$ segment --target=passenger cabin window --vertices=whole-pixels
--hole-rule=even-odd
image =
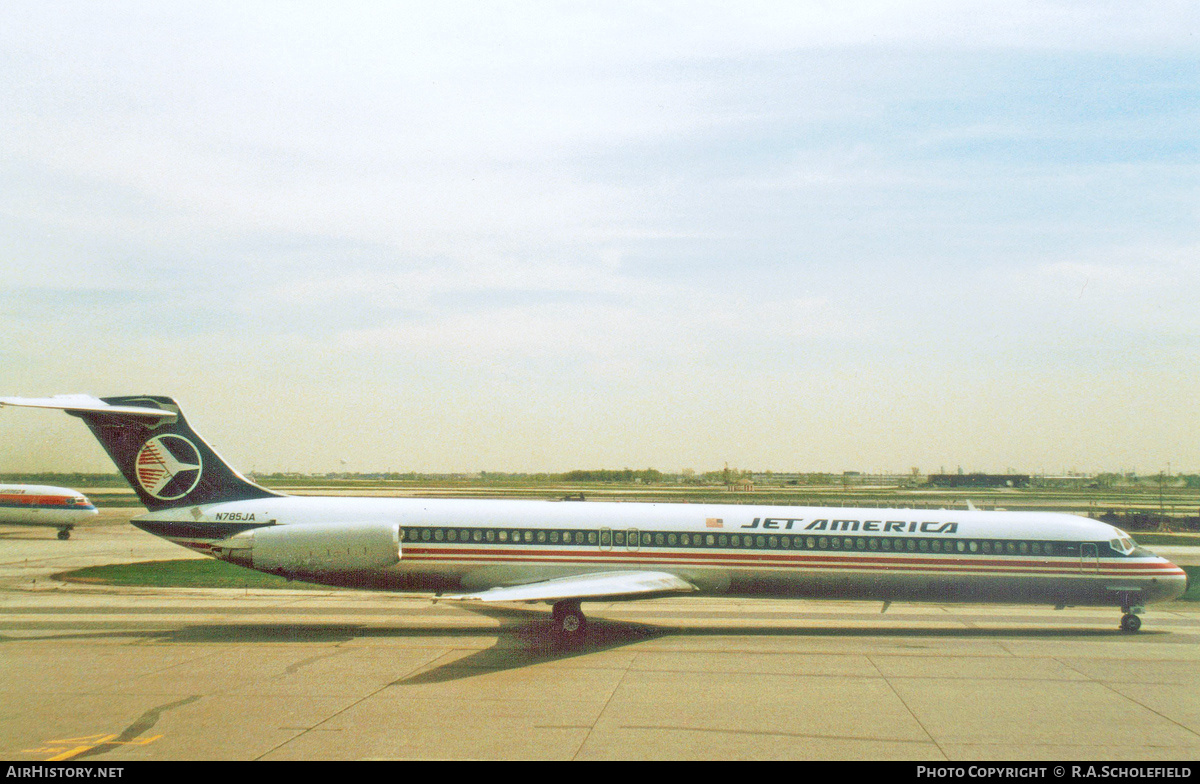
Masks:
[[[874,536],[810,536],[798,534],[715,534],[659,532],[643,532],[640,538],[637,530],[519,530],[484,528],[474,529],[458,529],[447,527],[402,527],[399,534],[404,542],[488,542],[502,545],[528,543],[561,544],[609,548],[614,544],[636,548],[640,539],[642,545],[675,548],[728,547],[759,550],[776,549],[905,552],[953,554],[969,557],[976,554],[987,556],[1028,556],[1041,557],[1078,555],[1081,543],[1061,542],[1011,541],[949,539],[938,537],[895,538]],[[1136,545],[1125,535],[1104,542],[1084,543],[1099,548],[1105,557],[1126,556],[1134,552]]]

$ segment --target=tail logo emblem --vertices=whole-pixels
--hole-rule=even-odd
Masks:
[[[139,484],[150,495],[159,500],[176,500],[185,496],[195,488],[199,481],[202,471],[202,458],[194,444],[186,438],[171,434],[164,434],[150,439],[143,445],[135,460],[135,471]]]

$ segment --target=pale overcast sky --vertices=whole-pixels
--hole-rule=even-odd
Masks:
[[[7,0],[0,20],[0,395],[163,393],[178,398],[196,427],[242,470],[555,471],[591,467],[810,470],[1081,470],[1200,471],[1200,7],[1191,2],[1024,2],[450,3],[58,2]],[[112,469],[81,423],[57,412],[0,411],[0,471]]]

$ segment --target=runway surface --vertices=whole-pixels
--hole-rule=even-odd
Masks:
[[[1200,607],[1181,602],[1150,607],[1140,635],[1120,634],[1118,610],[896,605],[881,616],[879,604],[686,598],[617,604],[585,603],[591,624],[587,643],[565,650],[549,641],[547,620],[486,617],[420,597],[327,590],[298,591],[117,588],[59,583],[50,574],[94,564],[190,557],[188,552],[120,523],[129,514],[109,511],[62,543],[51,530],[0,528],[0,758],[13,761],[88,760],[464,758],[511,759],[902,759],[925,760],[1060,759],[1099,760],[1196,759],[1200,750]],[[1192,564],[1197,552],[1171,555]]]

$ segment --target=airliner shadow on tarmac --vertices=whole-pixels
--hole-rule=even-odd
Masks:
[[[596,620],[591,626],[584,640],[565,644],[554,640],[544,622],[539,627],[512,631],[510,635],[502,635],[494,646],[439,665],[436,661],[416,674],[396,681],[395,685],[445,682],[587,655],[665,637],[697,637],[888,638],[996,638],[1017,639],[1026,638],[1055,639],[1089,637],[1122,637],[1118,630],[1073,630],[1034,628],[1001,630],[995,629],[973,629],[855,628],[851,627],[803,628],[724,627],[720,628],[675,628],[651,624]]]
[[[202,554],[256,570],[319,584],[390,591],[435,593],[444,601],[476,607],[550,604],[554,631],[563,641],[586,636],[587,622],[580,604],[687,595],[790,599],[814,598],[901,602],[966,602],[1121,608],[1121,631],[1137,632],[1145,604],[1175,599],[1186,591],[1187,574],[1179,567],[1134,544],[1126,533],[1100,521],[1062,513],[650,503],[560,503],[512,500],[291,497],[255,484],[226,463],[190,426],[173,398],[151,395],[96,398],[85,394],[46,398],[0,398],[0,405],[62,410],[84,421],[150,512],[130,521],[136,527]]]
[[[173,630],[111,630],[21,637],[22,642],[32,639],[78,640],[83,639],[138,638],[161,644],[225,643],[238,645],[262,643],[339,644],[359,639],[422,638],[445,641],[448,651],[413,674],[394,680],[391,685],[398,686],[452,681],[599,653],[666,637],[689,638],[744,637],[934,639],[1111,639],[1118,642],[1126,639],[1119,630],[1046,627],[997,628],[888,626],[784,627],[742,626],[698,627],[596,619],[582,637],[565,641],[556,633],[550,618],[506,624],[500,628],[432,627],[413,625],[380,627],[349,624],[260,623],[181,626]],[[493,646],[438,664],[459,649],[454,641],[496,636]],[[1146,632],[1155,638],[1168,632]],[[0,633],[0,645],[7,639]]]

